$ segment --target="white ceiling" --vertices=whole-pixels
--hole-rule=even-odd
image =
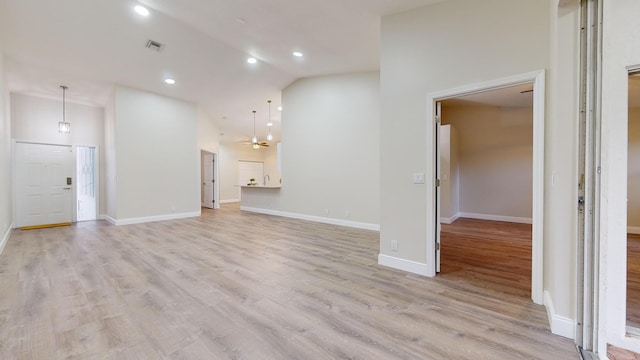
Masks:
[[[272,115],[275,136],[279,137],[280,113],[275,109],[281,104],[280,91],[298,78],[337,73],[377,70],[379,66],[380,17],[385,15],[435,3],[443,0],[273,0],[269,1],[249,0],[140,0],[151,11],[150,16],[144,18],[132,11],[137,1],[129,0],[89,1],[84,0],[0,0],[0,32],[6,59],[8,86],[11,92],[61,98],[61,84],[69,86],[68,100],[103,107],[116,83],[200,104],[205,112],[218,122],[221,131],[227,134],[223,139],[235,141],[252,134],[251,110],[257,110],[258,136],[266,136],[267,99],[273,100]],[[144,47],[149,39],[166,44],[159,54]],[[163,83],[164,77],[174,77],[177,82],[173,87]],[[252,66],[245,61],[251,55],[260,61]],[[304,58],[293,58],[292,51],[303,51]]]

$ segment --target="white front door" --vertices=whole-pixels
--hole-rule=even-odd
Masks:
[[[202,207],[214,209],[214,154],[205,154],[203,157],[203,196]]]
[[[72,146],[51,145],[24,143],[16,143],[15,161],[16,213],[16,221],[17,227],[69,223],[73,222],[73,194],[72,190],[73,164]]]

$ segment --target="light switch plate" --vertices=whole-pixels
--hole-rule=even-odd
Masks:
[[[414,173],[413,178],[414,185],[415,184],[424,184],[425,182],[425,177],[424,173]]]

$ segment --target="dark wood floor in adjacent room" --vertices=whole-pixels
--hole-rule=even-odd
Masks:
[[[640,329],[640,235],[632,234],[628,234],[627,239],[627,325],[635,327]]]
[[[453,281],[472,282],[479,286],[498,292],[529,299],[531,298],[532,239],[531,224],[526,224],[461,218],[450,224],[442,224],[441,239],[441,277]]]
[[[82,223],[70,227],[14,232],[0,258],[0,359],[463,359],[578,359],[572,340],[550,334],[544,307],[532,303],[523,290],[510,289],[524,280],[493,271],[455,271],[455,263],[449,261],[442,277],[426,278],[377,265],[379,235],[374,232],[242,212],[233,204],[217,211],[203,211],[203,217],[117,227],[101,222]],[[473,261],[466,245],[457,260]],[[513,268],[530,269],[530,265],[514,261]]]

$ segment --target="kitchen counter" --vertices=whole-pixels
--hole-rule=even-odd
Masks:
[[[242,188],[249,188],[268,189],[280,189],[281,187],[281,185],[265,185],[238,185]]]

